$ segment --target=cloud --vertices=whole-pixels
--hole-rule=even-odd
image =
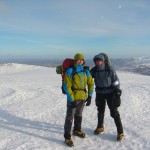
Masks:
[[[6,3],[1,1],[0,1],[0,13],[3,14],[10,14],[10,9],[7,4],[6,6]]]
[[[13,10],[12,16],[8,18],[1,18],[0,26],[0,30],[12,31],[14,32],[40,35],[40,34],[53,37],[53,36],[68,37],[89,37],[94,38],[92,37],[111,36],[126,35],[131,33],[140,34],[142,33],[141,28],[143,23],[145,30],[149,28],[148,22],[147,20],[140,22],[140,16],[138,10],[132,9],[139,7],[144,7],[143,8],[147,6],[145,1],[135,3],[130,1],[122,2],[116,0],[113,4],[111,1],[104,2],[98,1],[98,0],[94,2],[82,0],[84,1],[78,1],[59,1],[59,3],[49,1],[45,1],[40,3],[42,1],[37,0],[36,3],[33,0],[28,7],[28,2],[25,1],[17,3],[8,3],[10,8],[2,1],[0,7],[2,12]]]
[[[122,5],[118,5],[118,8],[121,9],[122,7]]]
[[[134,3],[133,2],[133,6],[137,7],[138,8],[145,9],[143,10],[148,9],[149,11],[150,7],[150,1],[139,1]]]
[[[2,39],[14,41],[18,41],[27,43],[38,44],[45,44],[43,42],[39,40],[38,42],[38,40],[34,40],[29,37],[30,38],[26,37],[26,38],[22,36],[21,37],[19,36],[14,35],[12,36],[13,35],[9,36],[11,35],[8,36],[4,35],[6,36],[1,36],[0,38]]]

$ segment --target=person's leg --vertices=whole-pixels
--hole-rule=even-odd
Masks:
[[[83,109],[85,104],[83,100],[81,101],[77,101],[76,112],[75,111],[74,124],[74,130],[81,130],[82,116]]]
[[[120,116],[119,112],[117,108],[118,107],[115,107],[113,99],[113,95],[112,94],[108,94],[110,95],[107,95],[107,103],[110,110],[110,114],[113,119],[114,117],[114,121],[117,128],[117,134],[122,134],[123,132],[123,128]]]
[[[101,94],[96,93],[96,104],[98,113],[97,117],[98,115],[98,119],[97,128],[103,128],[104,126],[104,120],[105,106],[106,105],[105,96]]]
[[[97,117],[98,115],[98,119],[97,128],[94,130],[94,134],[98,134],[104,131],[104,120],[105,106],[106,104],[105,95],[100,94],[96,93],[96,104],[98,112],[98,113]]]
[[[81,130],[82,116],[82,114],[85,103],[82,99],[81,101],[77,101],[77,105],[74,119],[74,127],[73,134],[79,137],[84,138],[85,137],[85,133],[82,131]]]
[[[70,102],[67,102],[67,110],[65,122],[64,127],[64,138],[66,139],[70,139],[71,137],[71,129],[74,116],[76,109],[77,108],[73,108],[72,109],[71,104]]]

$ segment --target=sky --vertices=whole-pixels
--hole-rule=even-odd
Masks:
[[[77,53],[81,53],[85,55],[85,58],[93,58],[97,54],[103,52],[107,53],[111,57],[117,58],[128,57],[133,57],[150,56],[150,0],[0,0],[0,58],[46,58],[50,59],[54,58],[59,59],[59,58],[72,57]]]

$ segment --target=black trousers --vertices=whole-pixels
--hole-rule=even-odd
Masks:
[[[97,127],[104,127],[104,118],[106,103],[106,101],[110,111],[110,115],[114,120],[115,124],[117,128],[117,132],[118,134],[123,133],[123,129],[121,120],[119,112],[117,107],[115,106],[114,101],[114,95],[112,94],[102,94],[96,93],[96,104],[98,112],[98,122]]]

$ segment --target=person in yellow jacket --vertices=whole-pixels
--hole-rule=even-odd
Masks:
[[[73,119],[74,119],[74,124],[73,135],[79,136],[79,137],[83,138],[85,137],[85,133],[81,130],[82,114],[83,109],[86,102],[86,106],[89,106],[91,103],[91,99],[93,92],[94,87],[94,83],[93,79],[89,70],[85,69],[84,68],[85,61],[84,58],[83,54],[79,54],[79,53],[74,56],[74,66],[70,68],[67,70],[64,78],[63,87],[66,93],[67,97],[67,110],[64,128],[64,133],[65,143],[70,146],[73,146],[73,142],[71,138],[71,131]],[[87,86],[87,90],[86,88]]]

